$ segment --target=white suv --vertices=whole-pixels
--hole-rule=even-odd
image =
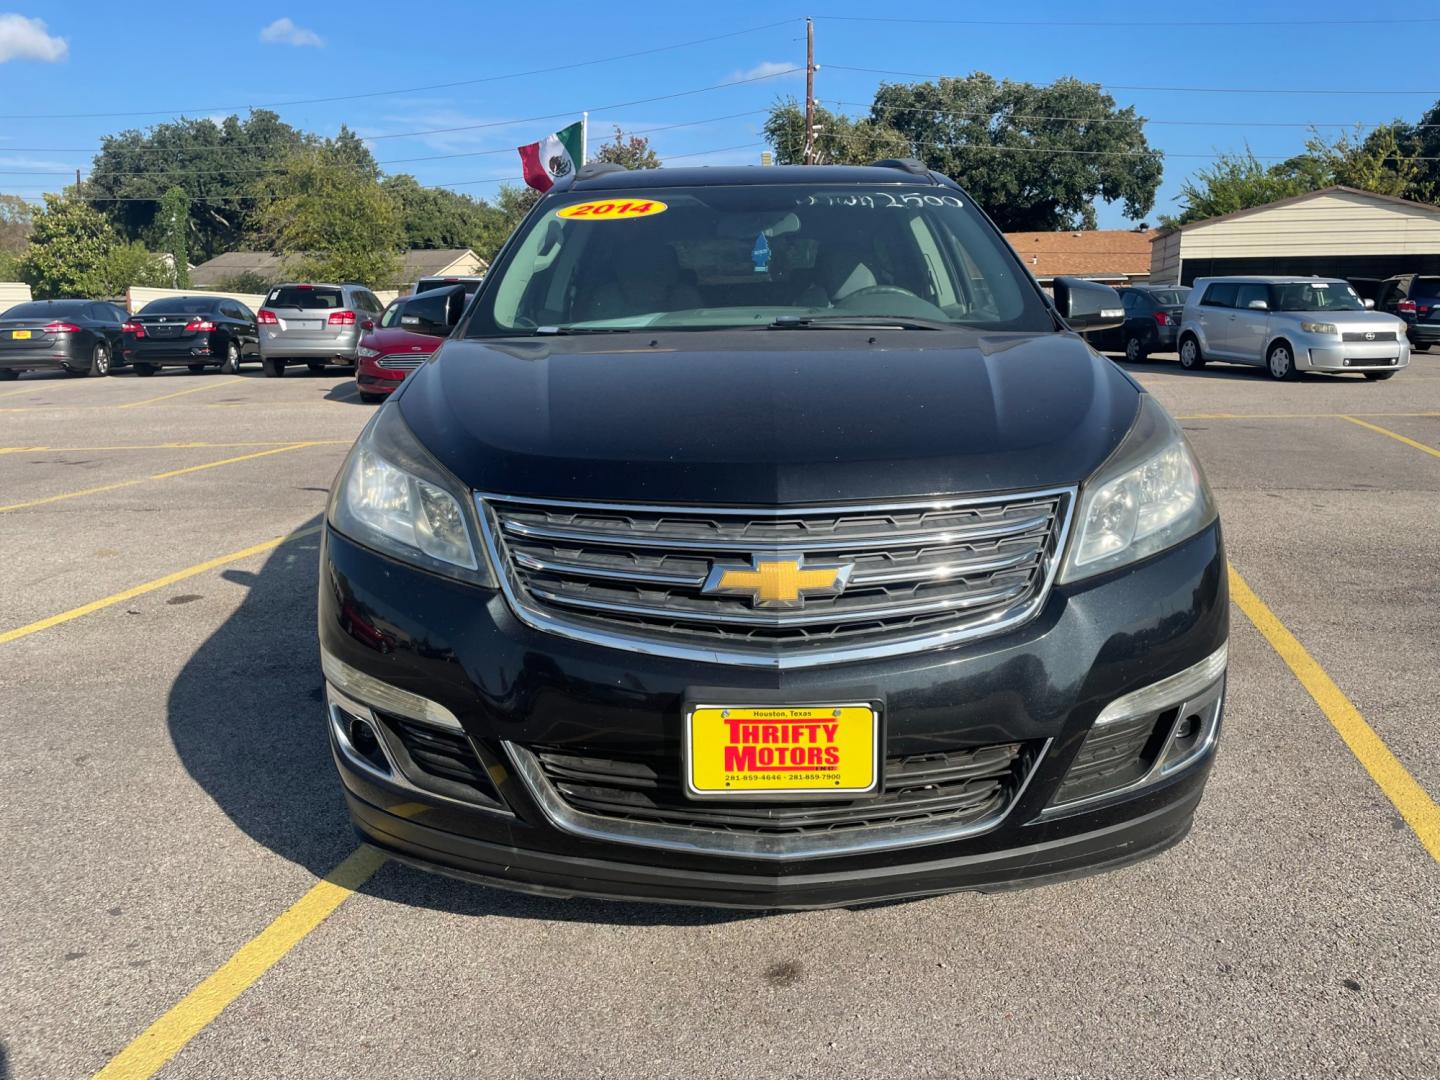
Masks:
[[[1217,360],[1264,366],[1275,380],[1294,380],[1301,371],[1363,373],[1368,380],[1385,380],[1409,363],[1410,349],[1405,323],[1397,317],[1372,310],[1344,280],[1297,277],[1246,277],[1198,278],[1184,308],[1178,341],[1180,365],[1194,371],[1210,361]]]

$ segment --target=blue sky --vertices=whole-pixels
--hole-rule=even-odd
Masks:
[[[808,11],[746,0],[721,4],[437,4],[149,3],[139,6],[92,0],[21,4],[0,0],[0,123],[0,190],[36,198],[86,166],[102,135],[183,115],[218,117],[254,104],[345,98],[275,106],[286,122],[328,135],[344,123],[368,137],[385,168],[485,197],[520,171],[513,146],[540,138],[566,121],[523,118],[591,111],[592,141],[615,125],[648,133],[661,156],[680,164],[757,162],[764,111],[777,95],[803,94],[801,76],[791,74],[740,82],[804,64],[803,14],[816,17],[817,95],[835,110],[861,113],[882,76],[841,67],[879,68],[926,74],[986,73],[1044,83],[1066,74],[1106,84],[1117,101],[1147,116],[1150,143],[1167,152],[1164,181],[1150,218],[1174,209],[1178,185],[1216,151],[1250,145],[1258,155],[1282,158],[1301,149],[1309,123],[1335,126],[1417,117],[1440,96],[1440,74],[1418,59],[1412,38],[1440,34],[1440,19],[1379,21],[1355,3],[1168,5],[1100,2],[1016,7],[916,0],[902,7],[834,1]],[[509,74],[663,47],[737,31],[722,40],[544,74],[494,79]],[[1101,208],[1102,226],[1127,227],[1119,208]],[[1186,25],[1184,18],[1274,25]],[[1199,87],[1249,90],[1245,93],[1195,92]],[[466,83],[380,96],[375,92]]]

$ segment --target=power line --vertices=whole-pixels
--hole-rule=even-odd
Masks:
[[[1135,22],[1131,20],[1106,22],[1093,20],[1008,20],[817,15],[812,18],[828,21],[936,25],[950,25],[980,27],[1058,27],[1078,29],[1135,29]],[[1363,18],[1333,19],[1239,20],[1177,19],[1166,17],[1165,27],[1201,28],[1206,27],[1283,27],[1291,30],[1317,26],[1339,26],[1376,25],[1402,28],[1418,23],[1438,23],[1440,18],[1368,19]]]
[[[1440,97],[1440,90],[1428,89],[1399,90],[1286,88],[1183,87],[1173,86],[1151,86],[1099,83],[1102,88],[1113,90],[1200,93],[1249,94],[1281,94],[1349,96],[1360,95],[1385,96],[1419,95]],[[908,71],[832,64],[826,64],[826,70],[842,70],[873,74],[892,75],[923,79],[962,79],[966,76],[920,73]]]
[[[793,17],[761,25],[698,39],[582,61],[477,78],[428,85],[351,94],[232,106],[200,106],[182,109],[144,110],[57,114],[0,114],[0,119],[11,120],[118,118],[134,116],[183,115],[187,113],[232,112],[244,109],[275,108],[394,96],[489,83],[511,79],[571,70],[666,52],[758,32],[795,22]]]
[[[402,158],[377,160],[372,163],[376,166],[393,165],[515,153],[515,147],[503,147],[494,149]],[[640,129],[620,129],[621,136],[635,136],[687,127],[695,127],[768,112],[763,109],[729,114],[723,116],[656,126]],[[274,165],[232,169],[190,169],[172,174],[177,177],[221,175],[259,175],[284,172],[286,167]],[[118,170],[105,173],[107,177],[139,177],[165,179],[169,175],[159,170]],[[0,170],[0,175],[27,176],[70,176],[73,170]],[[324,163],[322,167],[337,169],[368,167],[368,163],[353,161],[347,162]],[[177,148],[159,148],[182,154],[190,151]],[[221,147],[205,147],[196,149],[217,150]]]

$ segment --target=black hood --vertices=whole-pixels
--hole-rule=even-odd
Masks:
[[[436,362],[418,371],[395,404],[418,437],[448,469],[472,488],[500,494],[578,500],[755,505],[830,502],[1054,487],[1081,482],[1115,449],[1136,416],[1139,390],[1126,376],[1070,333],[976,335],[926,331],[787,331],[681,332],[528,339],[512,342],[448,340]]]

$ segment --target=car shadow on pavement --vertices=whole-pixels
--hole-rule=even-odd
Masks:
[[[330,752],[323,711],[323,688],[315,626],[315,596],[320,537],[312,535],[288,542],[270,553],[258,571],[226,569],[220,577],[247,590],[237,610],[193,651],[170,687],[166,717],[173,745],[186,770],[240,830],[281,857],[302,866],[320,879],[356,848],[358,840],[352,831]],[[755,917],[757,913],[648,904],[536,897],[453,880],[392,863],[370,880],[362,891],[395,902],[453,913],[631,925],[708,925]],[[321,523],[318,516],[300,527],[300,531]],[[172,604],[191,593],[169,597]]]

